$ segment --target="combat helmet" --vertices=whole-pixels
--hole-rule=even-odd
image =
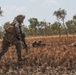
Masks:
[[[17,17],[15,18],[19,23],[23,23],[24,18],[25,20],[25,15],[17,15]]]

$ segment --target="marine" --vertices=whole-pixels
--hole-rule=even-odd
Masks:
[[[24,60],[26,59],[22,59],[21,50],[21,33],[19,32],[22,32],[21,28],[20,28],[25,18],[25,16],[23,15],[20,15],[16,16],[12,23],[8,25],[5,27],[5,31],[2,43],[2,50],[0,50],[0,60],[2,57],[7,51],[10,46],[11,45],[15,45],[17,51],[18,61],[19,62]],[[27,45],[25,42],[26,46],[27,46]]]

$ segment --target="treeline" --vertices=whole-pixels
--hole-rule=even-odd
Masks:
[[[76,34],[76,16],[75,14],[72,18],[72,20],[68,20],[67,22],[64,21],[67,14],[68,13],[64,10],[66,9],[63,9],[59,8],[58,10],[54,11],[53,15],[56,16],[57,20],[56,22],[55,20],[55,22],[51,24],[50,22],[42,21],[38,21],[38,19],[36,18],[31,18],[27,21],[29,21],[29,25],[22,25],[23,33],[24,31],[25,35],[30,36],[46,35],[58,35],[67,34],[65,35],[72,34]],[[4,32],[4,29],[3,31],[2,27],[0,27],[0,37],[2,37]],[[8,22],[6,22],[3,26],[4,27],[6,25],[10,23]]]
[[[57,21],[52,24],[50,22],[42,21],[38,21],[38,19],[36,18],[31,18],[28,20],[30,24],[28,27],[25,27],[25,25],[23,30],[26,34],[27,35],[32,35],[30,36],[35,35],[58,35],[67,34],[65,35],[71,34],[75,34],[76,32],[76,16],[75,14],[72,18],[72,20],[67,20],[69,21],[65,22],[65,18],[67,14],[67,11],[64,9],[59,8],[59,9],[53,12],[53,15],[56,16]]]
[[[65,28],[62,23],[56,22],[52,24],[48,22],[42,21],[38,21],[38,19],[36,18],[30,18],[29,20],[30,24],[27,28],[25,25],[22,25],[23,32],[28,36],[32,36],[43,35],[56,35],[69,34],[75,34],[76,32],[76,20],[70,20],[66,22],[65,23]],[[8,22],[3,25],[5,26],[7,24],[9,24],[9,22]],[[0,28],[1,32],[2,30],[2,28]]]
[[[64,25],[58,22],[55,22],[52,24],[48,22],[42,21],[39,22],[37,19],[38,18],[32,18],[29,20],[30,24],[28,27],[24,26],[23,27],[23,31],[26,35],[31,36],[32,36],[36,35],[34,36],[39,35],[58,35],[67,34],[65,35],[72,34],[76,34],[76,21],[74,20],[70,20],[65,23],[65,27],[63,26]]]

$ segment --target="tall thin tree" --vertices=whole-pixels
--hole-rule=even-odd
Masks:
[[[63,9],[59,8],[58,10],[54,12],[54,14],[57,18],[57,19],[60,24],[60,21],[63,21],[63,26],[66,32],[67,35],[67,33],[66,27],[64,23],[65,16],[67,15],[67,11],[66,13],[65,9]]]

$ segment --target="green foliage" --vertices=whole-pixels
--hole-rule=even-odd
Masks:
[[[76,20],[76,13],[73,17],[73,20]]]
[[[67,11],[66,13],[65,9],[63,9],[59,8],[56,12],[55,10],[53,14],[56,16],[56,17],[59,23],[60,23],[61,20],[63,23],[63,24],[65,31],[65,32],[67,36],[67,31],[66,27],[64,23],[65,16],[67,15]]]
[[[64,20],[64,19],[67,14],[65,10],[66,9],[63,9],[59,8],[56,12],[55,10],[53,14],[56,16],[57,20]]]
[[[71,34],[76,33],[76,21],[74,20],[68,20],[66,23],[67,28],[70,35]]]
[[[28,20],[30,23],[29,28],[31,28],[33,33],[36,35],[38,24],[39,23],[37,19],[38,18],[31,18]]]
[[[53,34],[59,34],[60,36],[61,30],[61,24],[57,22],[53,23],[51,26],[51,30]]]
[[[0,16],[4,16],[2,15],[3,13],[3,11],[2,11],[0,6]]]
[[[3,36],[3,29],[1,25],[0,28],[0,40]]]

